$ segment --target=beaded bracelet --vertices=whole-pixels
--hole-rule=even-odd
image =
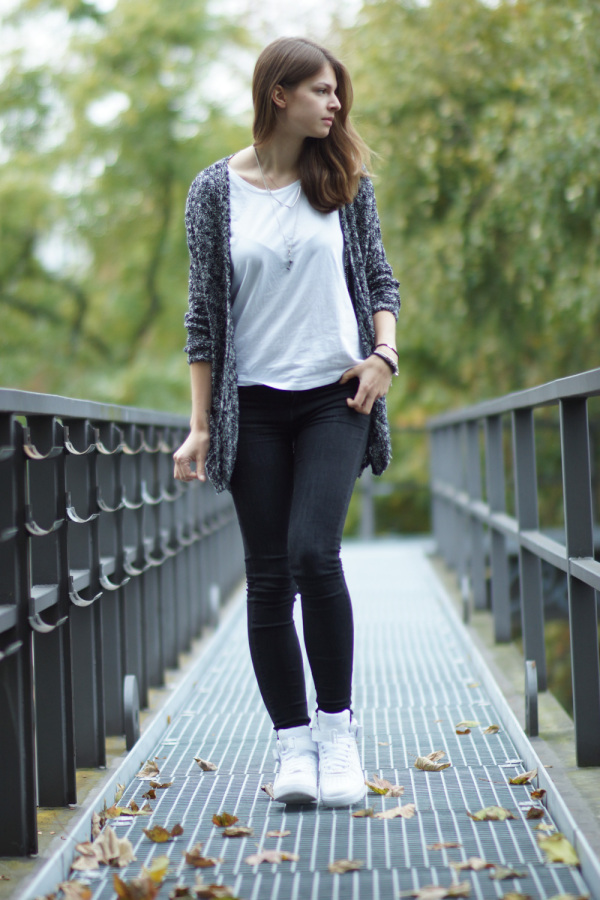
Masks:
[[[393,375],[395,376],[399,375],[399,370],[397,365],[390,359],[386,355],[381,353],[374,349],[371,355],[377,356],[381,359],[386,363],[392,372]]]
[[[386,347],[392,351],[399,360],[399,355],[397,350],[392,346],[386,343],[382,342],[377,344],[376,344],[374,349],[376,349],[381,346]]]

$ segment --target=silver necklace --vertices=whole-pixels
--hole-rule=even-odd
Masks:
[[[277,206],[273,206],[273,210],[279,230],[283,240],[287,253],[287,259],[284,265],[286,270],[290,271],[294,262],[293,253],[294,240],[298,215],[299,206],[296,205],[300,196],[301,190],[301,184],[294,200],[291,204],[283,203],[277,199],[267,185],[257,152],[256,147],[254,147],[254,151],[265,189],[271,200],[286,208],[291,209],[296,206],[296,210],[294,216],[294,222],[291,236],[287,238],[280,221]]]

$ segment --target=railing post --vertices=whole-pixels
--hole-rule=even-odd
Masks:
[[[475,609],[485,609],[487,605],[485,582],[485,556],[483,542],[483,527],[481,523],[475,516],[471,516],[469,525],[470,539],[470,563],[471,587]],[[479,420],[472,420],[467,423],[467,432],[466,436],[467,448],[467,491],[471,502],[482,500],[481,471],[479,441]]]
[[[600,669],[598,649],[598,620],[595,590],[572,575],[568,565],[568,587],[573,700],[577,765],[582,766],[600,766]],[[588,419],[586,398],[576,398],[560,401],[561,444],[567,555],[569,560],[576,558],[593,558],[594,554]]]
[[[511,640],[511,622],[508,565],[505,536],[492,525],[490,526],[491,544],[492,594],[492,607],[494,623],[494,637],[497,642],[507,642]],[[486,483],[488,504],[491,513],[505,512],[505,484],[502,439],[502,421],[499,415],[487,416],[485,423],[486,465]]]
[[[540,557],[519,546],[520,601],[525,660],[536,662],[538,690],[547,690],[545,642],[544,637],[544,606]],[[537,530],[539,526],[534,421],[532,408],[513,411],[513,433],[516,509],[520,533],[529,530]]]

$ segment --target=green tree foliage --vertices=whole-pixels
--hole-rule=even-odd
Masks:
[[[353,70],[360,126],[381,158],[376,164],[378,198],[388,251],[403,287],[404,306],[398,332],[403,379],[391,400],[399,421],[421,421],[426,413],[518,389],[598,365],[597,339],[600,332],[600,153],[600,7],[592,0],[519,0],[488,5],[476,0],[380,0],[364,4],[359,26],[347,33],[345,46]]]
[[[62,14],[71,41],[61,65],[39,67],[16,53],[0,87],[2,162],[0,169],[0,305],[3,323],[0,383],[7,386],[144,405],[187,408],[188,382],[183,347],[188,264],[183,223],[184,200],[191,180],[199,170],[243,142],[239,129],[219,108],[215,63],[226,50],[244,44],[244,33],[209,13],[203,0],[119,0],[109,12],[78,0],[43,2],[23,2],[14,16],[17,21],[47,13]]]

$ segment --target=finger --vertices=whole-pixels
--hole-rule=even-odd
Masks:
[[[346,371],[345,371],[340,379],[340,383],[343,384],[355,377],[357,377],[358,374],[355,367],[353,367]]]

